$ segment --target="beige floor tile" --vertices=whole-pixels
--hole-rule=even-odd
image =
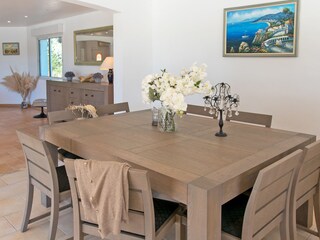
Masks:
[[[4,217],[0,218],[0,229],[1,229],[0,233],[0,237],[2,237],[9,234],[16,232],[15,228],[4,218],[2,218]]]
[[[60,213],[59,218],[58,224],[58,228],[68,236],[73,236],[73,217],[72,213],[73,213],[71,208],[68,208]]]
[[[19,231],[15,232],[16,233],[9,234],[3,237],[0,237],[0,240],[44,240],[48,238],[49,224],[49,222],[44,222],[40,221],[42,222],[37,222],[29,225],[28,229],[27,231],[23,233]],[[66,235],[58,229],[57,232],[56,239],[61,239]]]
[[[1,175],[0,178],[0,188],[6,186],[7,184],[3,181],[1,179]]]
[[[24,181],[8,185],[0,188],[0,200],[5,199],[7,199],[11,197],[24,196],[25,198],[26,188],[27,185],[25,181]]]
[[[307,240],[318,240],[320,239],[316,236],[312,235],[311,234]]]
[[[24,210],[25,200],[19,196],[17,197],[12,197],[0,200],[0,217],[6,216],[13,213],[20,211]]]
[[[18,171],[13,173],[7,174],[3,175],[5,176],[0,177],[1,180],[8,184],[12,184],[24,181],[26,181],[27,177],[26,170],[21,170],[23,171]]]
[[[5,217],[11,225],[15,227],[15,229],[19,230],[22,222],[23,212],[24,214],[24,207],[26,206],[23,206],[23,208],[21,211],[17,211],[13,213],[6,215]],[[34,204],[31,213],[31,218],[33,218],[40,215],[50,211],[50,209],[48,209],[39,204]],[[42,220],[43,222],[48,221],[49,221],[47,217],[46,219]]]

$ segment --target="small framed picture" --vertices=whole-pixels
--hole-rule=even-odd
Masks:
[[[3,55],[20,55],[20,51],[19,44],[18,42],[8,42],[6,43],[2,43]]]
[[[278,56],[283,57],[296,56],[297,28],[297,2],[291,0],[289,1],[280,1],[278,2],[239,7],[224,9],[224,56],[259,56],[263,57],[267,56],[271,57]]]

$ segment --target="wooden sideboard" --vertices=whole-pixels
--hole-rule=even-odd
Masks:
[[[47,104],[48,112],[53,111],[64,110],[67,106],[72,105],[86,104],[90,104],[94,106],[103,105],[113,103],[113,85],[106,83],[86,83],[61,81],[47,80],[46,86],[47,88]]]

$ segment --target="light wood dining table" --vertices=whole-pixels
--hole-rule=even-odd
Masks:
[[[177,125],[177,131],[171,133],[161,132],[155,127],[151,125],[151,111],[145,110],[90,119],[62,123],[44,127],[40,131],[43,139],[53,144],[87,159],[109,160],[114,158],[128,162],[133,166],[149,170],[152,189],[157,192],[187,205],[188,211],[188,240],[221,239],[221,205],[243,192],[252,187],[259,170],[286,155],[315,141],[316,136],[307,134],[230,122],[226,122],[223,129],[229,136],[216,138],[215,134],[218,130],[218,122],[211,118],[188,115],[176,119]],[[305,207],[301,222],[309,221],[310,216],[305,216],[310,213]]]

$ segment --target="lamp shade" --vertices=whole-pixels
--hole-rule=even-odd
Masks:
[[[102,64],[101,63],[100,70],[106,70],[113,69],[114,61],[113,57],[106,57]]]

